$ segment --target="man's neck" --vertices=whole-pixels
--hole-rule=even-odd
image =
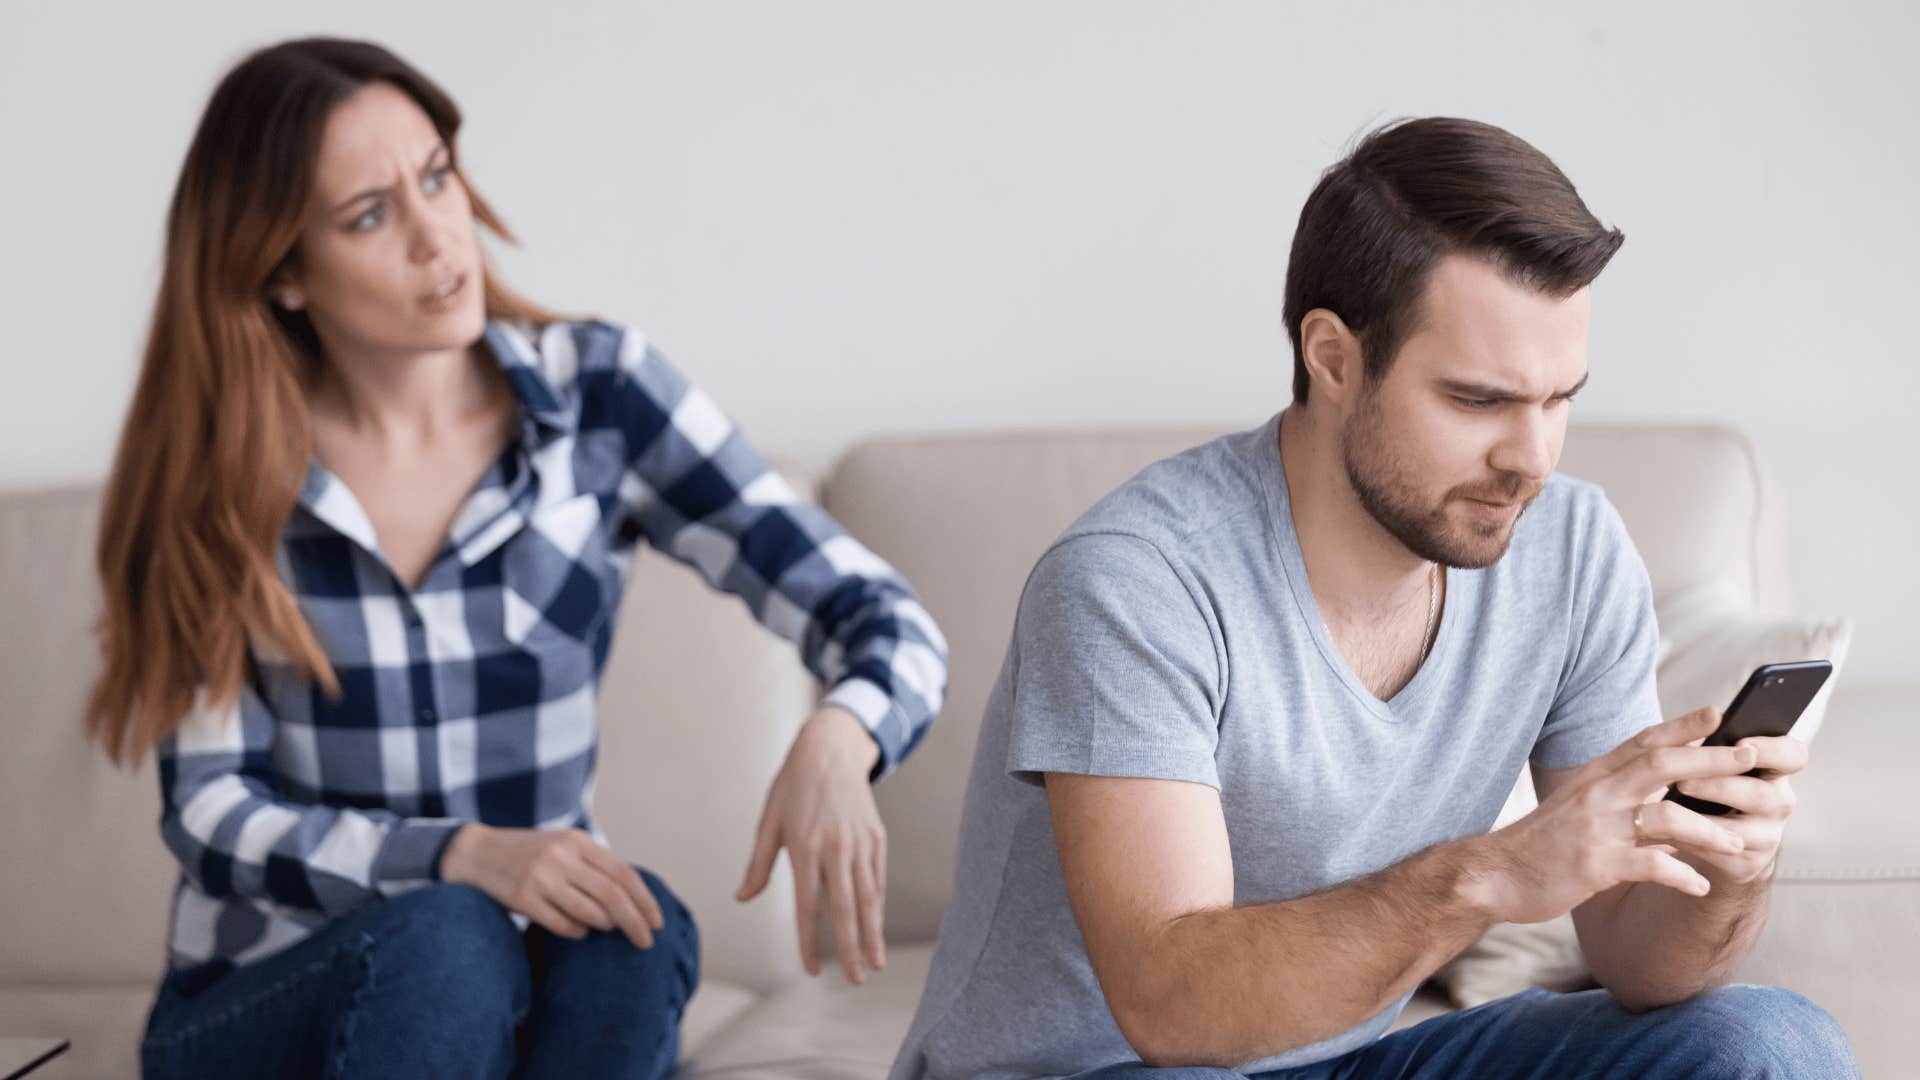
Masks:
[[[1359,501],[1345,472],[1336,432],[1300,404],[1287,408],[1279,425],[1280,450],[1294,526],[1314,597],[1325,619],[1377,619],[1397,614],[1416,598],[1424,612],[1427,603],[1431,564],[1413,553],[1377,523]]]

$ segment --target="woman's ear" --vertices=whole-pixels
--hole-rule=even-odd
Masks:
[[[297,275],[289,266],[283,266],[268,279],[265,292],[270,303],[287,311],[300,311],[304,307],[306,299],[304,291],[300,286]]]

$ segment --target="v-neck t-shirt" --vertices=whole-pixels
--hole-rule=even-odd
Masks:
[[[1657,637],[1649,578],[1618,514],[1597,486],[1556,474],[1516,524],[1507,553],[1485,569],[1448,571],[1447,597],[1431,651],[1415,676],[1387,702],[1375,697],[1342,657],[1322,620],[1306,575],[1281,461],[1277,418],[1154,464],[1097,503],[1043,554],[1024,587],[1009,650],[987,705],[965,802],[955,894],[944,918],[929,983],[892,1076],[1059,1076],[1137,1059],[1108,1011],[1068,902],[1042,779],[1047,772],[1189,781],[1218,789],[1230,843],[1236,906],[1282,901],[1367,876],[1431,845],[1488,831],[1527,762],[1554,769],[1582,764],[1660,719],[1654,680]],[[1389,1029],[1405,998],[1342,1034],[1240,1067],[1249,1073],[1316,1062],[1365,1045]]]

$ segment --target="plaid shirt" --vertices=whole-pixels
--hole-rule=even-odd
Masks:
[[[471,492],[421,585],[410,592],[388,568],[366,514],[344,483],[313,461],[275,552],[278,569],[337,671],[344,696],[336,702],[257,641],[249,651],[250,675],[236,703],[213,710],[203,689],[179,730],[158,748],[163,838],[183,866],[172,912],[170,967],[196,982],[279,951],[357,906],[435,881],[439,853],[461,823],[588,831],[604,841],[588,812],[596,743],[596,694],[638,538],[698,570],[709,584],[742,598],[762,625],[798,645],[806,666],[830,689],[824,699],[857,715],[881,747],[876,777],[912,751],[938,710],[946,685],[946,642],[899,574],[789,489],[714,404],[632,331],[599,322],[533,324],[490,321],[483,339],[507,376],[520,407],[520,434]]]

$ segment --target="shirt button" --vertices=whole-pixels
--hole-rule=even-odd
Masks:
[[[432,708],[424,708],[419,711],[420,720],[427,722],[431,722],[435,719],[436,713]]]

